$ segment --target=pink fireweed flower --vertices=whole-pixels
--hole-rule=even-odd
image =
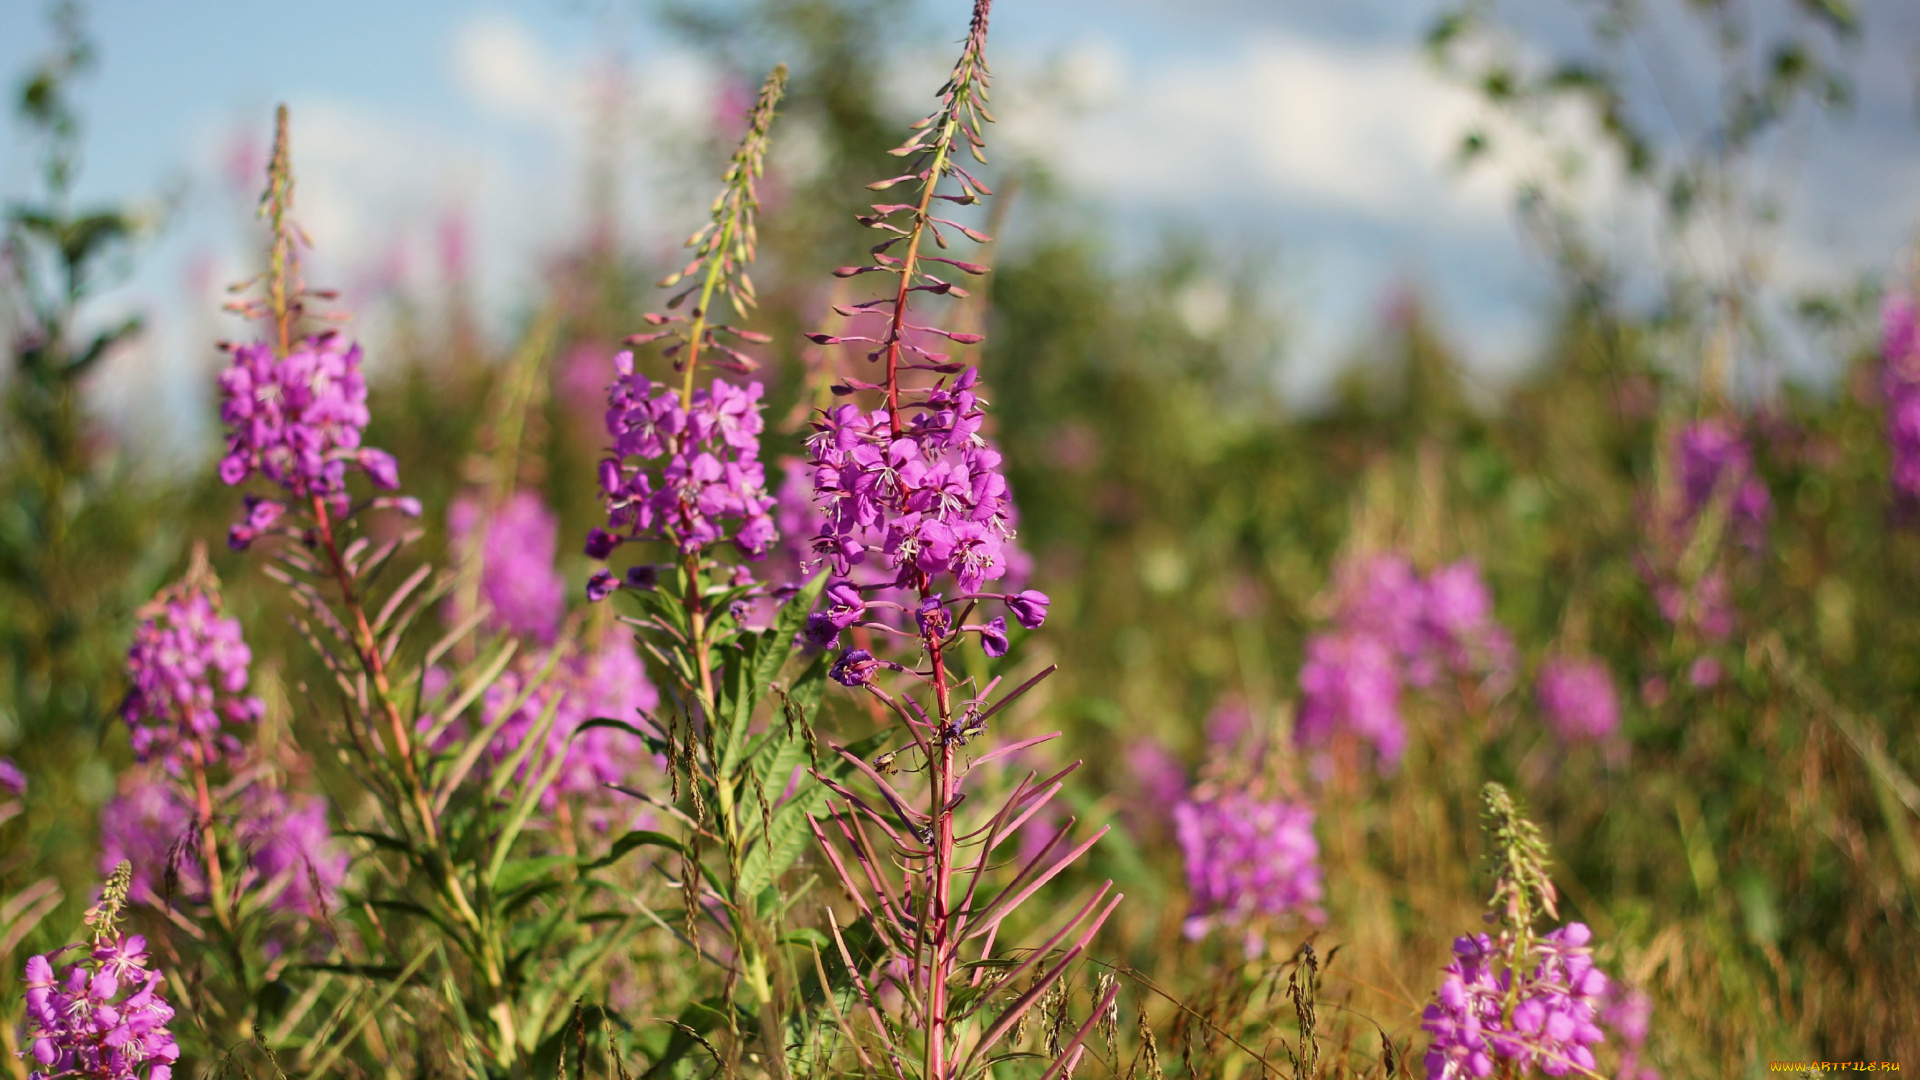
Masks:
[[[1891,459],[1891,482],[1897,497],[1908,503],[1920,502],[1920,331],[1917,327],[1914,298],[1907,290],[1889,290],[1882,304],[1882,388],[1885,399],[1887,437]]]
[[[562,796],[576,797],[601,792],[606,784],[631,782],[640,764],[653,760],[638,737],[615,728],[595,727],[581,733],[580,726],[600,716],[643,727],[648,723],[640,716],[658,706],[658,691],[648,679],[643,663],[625,634],[609,633],[597,650],[565,660],[502,727],[489,750],[495,763],[502,762],[521,746],[551,704],[556,712],[545,750],[521,767],[523,778],[539,773],[556,754],[565,756],[552,786],[542,796],[542,808],[551,812]],[[483,716],[490,725],[525,686],[523,674],[509,670],[483,695]]]
[[[1556,657],[1543,663],[1536,680],[1536,695],[1541,710],[1553,730],[1566,742],[1607,740],[1617,732],[1620,718],[1620,703],[1614,679],[1604,664],[1594,659]]]
[[[25,795],[28,784],[27,776],[10,757],[0,756],[0,789],[16,797]]]
[[[835,579],[828,591],[829,608],[815,614],[805,633],[812,645],[836,644],[840,630],[864,622],[904,630],[899,614],[914,610],[920,637],[941,638],[950,623],[927,621],[924,606],[955,607],[983,599],[998,599],[1024,629],[1043,624],[1050,599],[1033,589],[1015,593],[983,592],[988,584],[1015,574],[1019,581],[1028,562],[1012,543],[1017,519],[997,449],[980,433],[985,417],[976,368],[968,368],[922,392],[923,399],[901,410],[912,413],[896,438],[888,410],[863,411],[848,403],[819,414],[807,444],[820,525],[811,540],[814,558],[826,565]],[[959,626],[959,631],[977,634],[990,657],[1004,655],[1011,645],[1004,616]],[[941,580],[950,580],[957,589],[952,599],[942,599]]]
[[[180,1053],[168,1026],[175,1012],[162,995],[163,973],[149,969],[144,937],[116,935],[97,942],[59,978],[54,966],[64,954],[88,947],[73,945],[28,958],[25,970],[26,1052],[36,1067],[29,1074],[36,1080],[81,1076],[90,1080],[168,1080]]]
[[[1726,493],[1730,531],[1746,548],[1757,549],[1764,544],[1767,523],[1771,513],[1771,498],[1765,483],[1755,474],[1752,451],[1738,429],[1726,419],[1716,417],[1700,420],[1681,429],[1676,436],[1674,459],[1681,499],[1680,509],[1681,527],[1690,527],[1717,494]]]
[[[1402,681],[1392,650],[1380,639],[1358,633],[1313,636],[1307,644],[1307,657],[1299,676],[1302,697],[1295,737],[1304,744],[1321,745],[1332,741],[1340,732],[1350,732],[1371,745],[1382,764],[1389,769],[1396,766],[1406,747],[1407,735],[1399,710]]]
[[[1435,686],[1443,675],[1477,676],[1488,689],[1504,689],[1513,663],[1512,639],[1494,618],[1492,596],[1472,562],[1458,561],[1422,578],[1406,558],[1392,553],[1346,560],[1336,569],[1334,626],[1309,638],[1299,678],[1301,701],[1295,735],[1302,744],[1325,745],[1346,732],[1371,745],[1382,767],[1394,768],[1408,740],[1399,708],[1403,688]]]
[[[812,544],[841,578],[871,560],[895,573],[898,588],[917,588],[922,580],[950,574],[963,593],[974,593],[1006,572],[1006,542],[1012,533],[1008,487],[999,469],[1001,457],[978,433],[985,414],[975,391],[977,370],[971,368],[932,391],[896,439],[886,410],[863,413],[854,405],[835,406],[816,421],[807,445],[825,525]]]
[[[221,417],[228,430],[228,450],[218,469],[223,482],[237,486],[257,471],[299,503],[318,497],[338,514],[350,508],[345,480],[350,469],[364,471],[375,487],[391,491],[399,486],[397,463],[389,453],[362,446],[362,432],[369,419],[360,347],[331,332],[303,340],[285,357],[277,356],[272,346],[259,342],[233,346],[231,363],[220,377]],[[242,549],[277,523],[284,506],[275,500],[249,499],[248,516],[230,529],[229,545]]]
[[[1537,1070],[1551,1077],[1594,1072],[1593,1046],[1605,1039],[1596,1017],[1608,991],[1608,978],[1594,966],[1587,943],[1592,935],[1584,924],[1570,923],[1536,940],[1526,960],[1530,967],[1517,972],[1504,967],[1505,948],[1510,939],[1481,934],[1455,939],[1454,954],[1433,1002],[1424,1009],[1422,1028],[1435,1037],[1425,1057],[1428,1080],[1459,1080],[1492,1076],[1496,1059],[1512,1062],[1517,1075]],[[1507,1005],[1510,997],[1518,999],[1508,1020]]]
[[[1256,917],[1299,915],[1317,923],[1325,917],[1318,906],[1322,893],[1318,846],[1312,831],[1314,812],[1308,804],[1260,798],[1245,790],[1231,790],[1217,795],[1182,799],[1173,808],[1175,834],[1184,856],[1191,906],[1184,930],[1190,938],[1201,938],[1215,925],[1240,925]]]
[[[1619,1063],[1612,1075],[1618,1080],[1660,1080],[1660,1073],[1643,1060],[1644,1044],[1650,1032],[1653,1004],[1647,993],[1616,980],[1611,982],[1600,1015],[1601,1026],[1617,1037],[1621,1045]]]
[[[241,888],[260,897],[273,910],[314,917],[330,907],[349,866],[349,856],[332,841],[327,800],[252,783],[219,809],[223,834],[230,836],[243,861]],[[153,905],[207,900],[207,886],[195,822],[196,812],[178,786],[158,777],[139,781],[103,807],[100,815],[101,869],[106,872],[123,861],[132,864],[132,897]]]
[[[238,619],[220,616],[214,597],[191,583],[171,597],[164,593],[138,628],[125,665],[131,686],[120,713],[132,729],[132,747],[139,761],[159,760],[176,772],[187,759],[205,764],[239,755],[240,743],[225,727],[256,723],[265,711],[259,698],[246,695],[251,658]]]
[[[487,523],[477,551],[480,564],[479,595],[492,609],[488,624],[545,646],[554,643],[565,608],[565,583],[555,568],[559,527],[558,518],[532,492],[517,492],[505,501]],[[482,515],[480,504],[469,497],[455,500],[447,512],[450,541],[457,551],[471,544]]]
[[[717,378],[683,407],[677,390],[635,372],[631,351],[615,356],[616,380],[609,388],[606,428],[614,443],[600,467],[601,494],[609,513],[607,529],[595,528],[588,538],[587,554],[604,559],[622,542],[656,538],[673,543],[682,554],[693,554],[730,540],[747,558],[762,559],[778,539],[759,455],[762,427],[761,383],[751,381],[743,389]]]

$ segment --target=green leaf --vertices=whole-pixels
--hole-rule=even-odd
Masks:
[[[563,868],[570,868],[577,864],[577,858],[572,856],[554,855],[512,860],[503,863],[494,881],[494,888],[497,893],[504,895],[542,878],[555,877],[554,871]]]
[[[657,846],[685,855],[687,851],[680,841],[666,834],[650,830],[631,830],[621,837],[613,844],[608,854],[583,866],[583,870],[592,871],[612,865],[634,850],[644,846]]]
[[[804,946],[824,950],[834,947],[831,939],[818,930],[810,927],[804,927],[789,931],[778,939],[777,944],[792,946]]]
[[[588,720],[577,727],[569,736],[569,741],[578,737],[586,731],[597,728],[609,728],[623,731],[642,739],[651,753],[665,755],[670,752],[671,747],[665,740],[629,722],[607,717],[596,717]]]

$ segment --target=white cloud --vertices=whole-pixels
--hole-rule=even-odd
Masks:
[[[1269,32],[1222,58],[1175,60],[1128,74],[1112,50],[1094,44],[1067,54],[1052,82],[1086,87],[1082,101],[1105,101],[1104,108],[1068,108],[1069,115],[1021,118],[1009,126],[1019,148],[1044,154],[1065,177],[1091,190],[1123,198],[1184,202],[1233,194],[1317,205],[1392,222],[1444,213],[1473,228],[1504,227],[1504,188],[1489,181],[1450,182],[1443,174],[1447,156],[1476,113],[1471,95],[1438,79],[1405,47],[1337,45]]]
[[[553,115],[568,102],[566,80],[544,47],[521,23],[504,13],[486,12],[469,19],[456,33],[453,50],[455,68],[460,84],[478,105],[508,119],[527,120]]]

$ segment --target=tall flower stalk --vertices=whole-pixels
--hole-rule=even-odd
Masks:
[[[681,374],[680,407],[691,406],[696,369],[703,352],[718,352],[721,358],[709,358],[709,364],[742,373],[757,369],[757,362],[722,339],[765,344],[771,340],[767,335],[712,320],[714,298],[725,297],[736,319],[743,322],[757,302],[748,268],[757,250],[756,216],[759,206],[755,182],[762,176],[772,123],[786,84],[788,69],[782,63],[771,70],[748,115],[747,130],[722,175],[722,189],[711,206],[710,219],[682,245],[695,251],[686,267],[660,281],[662,289],[688,285],[669,299],[667,312],[648,314],[646,322],[669,329],[630,337],[629,344],[637,345],[668,338],[672,342],[661,350]],[[695,303],[685,315],[675,313],[691,295]]]
[[[334,679],[344,715],[326,729],[341,760],[371,797],[356,836],[369,845],[366,890],[330,968],[351,980],[331,1017],[289,1017],[277,1027],[297,1047],[296,1068],[323,1074],[362,1037],[377,1048],[385,1004],[416,985],[430,962],[445,993],[419,1003],[444,1015],[449,1053],[479,1074],[518,1075],[554,1046],[596,970],[639,930],[647,914],[637,899],[608,911],[587,910],[585,900],[607,888],[595,875],[638,845],[618,838],[605,853],[574,851],[537,812],[552,799],[582,729],[574,694],[544,692],[578,647],[564,637],[538,662],[507,677],[522,641],[512,634],[493,637],[465,664],[441,666],[492,614],[483,603],[431,644],[416,640],[424,616],[455,588],[459,577],[421,564],[403,573],[397,555],[421,534],[412,528],[385,539],[362,534],[368,511],[419,515],[418,501],[398,495],[398,463],[360,442],[369,414],[357,348],[332,331],[308,334],[309,302],[328,298],[301,283],[286,111],[281,108],[262,212],[271,229],[268,266],[257,295],[237,300],[232,308],[267,325],[266,339],[238,346],[221,383],[229,441],[221,476],[232,485],[263,477],[269,493],[246,497],[247,512],[229,536],[236,549],[270,541],[270,574],[302,609],[301,629]],[[358,1005],[360,1017],[342,1033],[343,1011]],[[357,475],[377,494],[354,496]]]
[[[875,982],[883,978],[901,987],[905,1012],[918,1036],[920,1077],[943,1080],[972,1071],[1061,980],[1121,900],[1106,882],[1038,948],[1007,952],[1007,966],[990,975],[1000,928],[1017,907],[1089,849],[1105,831],[1070,845],[1071,819],[1035,849],[998,891],[991,888],[992,853],[1057,796],[1072,765],[1042,780],[1028,773],[999,808],[969,830],[958,823],[970,771],[1050,739],[1051,735],[980,751],[991,719],[1053,671],[1049,668],[995,699],[999,677],[981,685],[955,670],[969,636],[990,659],[1007,655],[1012,639],[1005,615],[969,623],[983,603],[996,603],[1028,630],[1045,621],[1045,594],[988,591],[1004,573],[1014,515],[998,455],[979,433],[986,417],[976,372],[927,347],[933,337],[977,345],[982,335],[947,330],[909,318],[914,294],[965,296],[965,291],[927,268],[937,262],[977,276],[985,267],[925,251],[926,240],[947,249],[949,230],[981,243],[985,235],[930,211],[937,201],[969,206],[990,192],[957,161],[962,146],[983,163],[988,71],[984,55],[990,2],[978,0],[963,49],[932,112],[893,154],[913,159],[908,172],[869,186],[918,185],[914,203],[875,204],[860,223],[889,235],[872,248],[872,262],[835,271],[842,278],[877,272],[893,276],[888,296],[835,308],[850,319],[884,315],[884,327],[867,334],[809,334],[816,345],[863,344],[886,371],[880,384],[850,378],[832,389],[838,397],[878,393],[883,405],[867,413],[849,402],[818,416],[808,447],[823,524],[812,545],[832,573],[824,608],[809,619],[808,637],[825,646],[851,631],[856,644],[839,652],[829,676],[869,695],[902,727],[907,741],[870,759],[852,747],[832,751],[859,774],[857,787],[820,773],[839,801],[810,824],[839,881],[886,958],[877,969],[855,957],[836,921],[835,944],[892,1073],[904,1080],[913,1055],[879,1015]],[[1073,1069],[1096,1022],[1114,1002],[1118,984],[1106,987],[1085,1026],[1053,1050],[1045,1080]],[[917,763],[927,788],[919,801],[899,791],[891,780],[904,755]],[[994,1000],[1005,1002],[996,1018],[979,1018]]]
[[[1548,871],[1549,849],[1537,826],[1525,816],[1509,791],[1490,781],[1483,789],[1484,819],[1494,885],[1487,904],[1489,921],[1500,925],[1497,936],[1484,933],[1456,938],[1453,957],[1432,1003],[1424,1010],[1422,1027],[1434,1037],[1425,1058],[1427,1080],[1462,1080],[1499,1075],[1598,1076],[1595,1049],[1605,1041],[1612,982],[1593,962],[1590,929],[1575,921],[1540,934],[1535,925],[1543,918],[1558,918],[1556,891]]]
[[[295,800],[277,786],[278,762],[265,759],[249,735],[265,715],[262,701],[248,693],[251,657],[239,621],[222,613],[218,581],[198,544],[186,575],[146,604],[126,663],[130,689],[121,710],[141,767],[128,777],[124,792],[101,811],[103,872],[125,862],[131,865],[130,899],[168,913],[168,922],[186,927],[195,946],[179,950],[182,968],[204,987],[192,1007],[201,1026],[218,1025],[231,1035],[255,1024],[261,988],[284,972],[286,954],[323,917],[345,872],[344,859],[331,843],[325,799]]]
[[[656,834],[649,842],[678,854],[684,944],[723,972],[718,1011],[725,1021],[724,1066],[731,1073],[750,1052],[770,1077],[788,1076],[790,1047],[806,1040],[807,1015],[794,1012],[798,976],[781,941],[789,902],[776,886],[805,844],[804,813],[820,806],[825,792],[801,771],[816,755],[808,717],[819,704],[826,664],[803,655],[797,632],[821,586],[818,580],[771,594],[746,564],[722,557],[727,548],[745,560],[761,561],[779,540],[759,452],[764,425],[761,384],[736,385],[718,377],[696,389],[699,364],[734,372],[752,371],[758,363],[735,345],[771,340],[740,325],[754,305],[748,268],[755,249],[755,191],[787,72],[783,65],[770,72],[747,118],[747,132],[728,162],[709,222],[687,241],[695,257],[660,285],[680,289],[648,322],[661,329],[628,338],[634,347],[659,342],[680,375],[678,387],[649,379],[633,351],[619,354],[606,412],[610,451],[599,470],[608,521],[588,534],[587,555],[604,560],[625,547],[665,560],[598,572],[588,586],[589,599],[629,596],[639,616],[627,619],[669,680],[673,701],[645,726],[626,725],[670,760],[674,780],[668,799],[631,792],[670,811],[683,827],[681,839]],[[715,1011],[703,1005],[682,1017],[682,1024],[709,1026]],[[732,307],[733,323],[717,322],[712,308],[721,297]],[[768,626],[755,625],[770,600],[784,600]],[[669,1050],[670,1059],[693,1048],[689,1039]],[[743,1011],[753,1034],[740,1034]]]

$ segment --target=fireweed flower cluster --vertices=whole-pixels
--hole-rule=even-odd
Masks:
[[[485,523],[484,534],[476,539],[484,514],[478,499],[457,498],[448,509],[449,544],[457,551],[472,550],[479,562],[479,598],[490,607],[489,625],[543,645],[554,644],[565,608],[565,582],[555,568],[559,527],[558,518],[532,492],[518,492],[507,498]]]
[[[1592,1048],[1606,1037],[1597,1021],[1610,981],[1593,963],[1588,945],[1592,932],[1575,921],[1537,939],[1518,969],[1505,963],[1513,943],[1484,934],[1458,938],[1435,1001],[1424,1010],[1422,1028],[1435,1037],[1425,1059],[1428,1080],[1490,1077],[1498,1060],[1508,1061],[1521,1076],[1535,1068],[1549,1077],[1593,1073],[1597,1063]]]
[[[92,945],[83,959],[69,966],[63,978],[56,978],[54,966],[68,950],[88,947],[76,946],[29,958],[25,969],[28,1038],[32,1060],[39,1066],[29,1074],[37,1080],[77,1075],[102,1080],[169,1080],[180,1052],[167,1026],[175,1012],[162,995],[163,973],[149,968],[144,936],[115,936]]]
[[[1336,609],[1332,628],[1309,637],[1299,683],[1303,695],[1295,734],[1302,743],[1322,746],[1348,734],[1372,746],[1383,767],[1393,768],[1405,750],[1407,735],[1399,708],[1404,687],[1431,687],[1445,675],[1482,677],[1489,689],[1499,689],[1510,674],[1514,654],[1510,636],[1492,618],[1492,598],[1473,563],[1462,561],[1444,567],[1423,578],[1403,556],[1383,554],[1348,561],[1336,572]]]
[[[869,970],[894,974],[918,1047],[904,1052],[858,977],[877,1049],[902,1077],[905,1052],[917,1052],[922,1080],[951,1080],[990,1066],[1041,999],[1060,1001],[1046,1039],[1047,1077],[1071,1076],[1100,1017],[1112,1014],[1119,982],[1095,988],[1091,1017],[1068,1039],[1064,1030],[1065,976],[1122,899],[1108,881],[1067,911],[1045,946],[1020,950],[998,937],[1008,914],[1097,843],[1105,828],[1074,844],[1070,817],[1039,839],[1023,835],[1030,821],[1044,820],[1073,763],[1043,779],[1028,771],[994,807],[981,807],[966,789],[971,772],[1052,739],[1050,734],[985,750],[994,716],[1053,671],[1048,667],[995,700],[998,677],[981,686],[954,674],[954,651],[972,634],[990,658],[1006,655],[1012,643],[1008,618],[1031,630],[1045,621],[1049,598],[1036,591],[984,591],[1007,575],[1013,519],[999,456],[980,434],[985,418],[976,369],[934,350],[935,337],[973,346],[981,335],[940,329],[907,309],[923,299],[966,295],[943,267],[978,276],[988,268],[943,255],[958,235],[981,243],[987,237],[937,213],[939,202],[968,207],[990,192],[958,162],[964,151],[983,162],[989,0],[976,0],[969,35],[935,108],[892,153],[907,162],[902,174],[869,185],[870,191],[909,188],[857,220],[880,235],[866,263],[836,270],[842,279],[877,274],[885,285],[876,298],[835,308],[867,333],[807,335],[817,345],[860,344],[885,373],[882,383],[847,378],[832,390],[841,397],[872,394],[882,403],[835,405],[816,417],[807,446],[822,523],[811,545],[832,576],[803,634],[825,647],[850,630],[855,641],[835,658],[828,677],[862,691],[900,723],[869,752],[833,746],[853,786],[818,768],[814,773],[836,798],[808,822],[835,875],[883,950]],[[916,754],[923,793],[904,795],[887,778],[897,754]],[[998,890],[986,876],[997,847],[1018,836],[1016,868]],[[912,667],[874,655],[889,638],[914,651]],[[995,1020],[969,1023],[987,995],[1006,996]],[[1007,613],[969,623],[982,600],[995,600]],[[988,977],[983,964],[997,953],[1019,961]],[[965,802],[973,823],[962,828],[956,810]],[[906,740],[894,749],[875,753],[892,737]],[[835,941],[845,964],[855,963],[843,942]]]
[[[496,764],[509,758],[533,732],[550,706],[555,712],[544,752],[521,766],[521,776],[540,771],[557,755],[562,759],[553,782],[542,795],[541,807],[551,813],[563,795],[571,800],[603,792],[606,784],[631,782],[638,766],[649,758],[637,737],[622,730],[598,727],[580,733],[579,728],[592,718],[609,717],[634,725],[641,714],[652,712],[659,704],[658,692],[648,678],[643,664],[626,634],[609,633],[597,650],[560,661],[560,668],[533,692],[503,725],[488,749]],[[494,723],[504,709],[520,698],[525,684],[523,675],[509,670],[483,694],[483,722]]]
[[[1910,505],[1920,503],[1920,327],[1916,321],[1915,297],[1910,290],[1898,288],[1889,291],[1882,304],[1881,382],[1886,412],[1886,432],[1891,459],[1891,483],[1897,498]]]
[[[1592,959],[1590,929],[1575,921],[1538,936],[1532,926],[1539,917],[1557,918],[1556,891],[1547,870],[1549,852],[1537,826],[1526,818],[1503,786],[1489,782],[1482,791],[1495,885],[1488,903],[1488,920],[1502,923],[1499,933],[1458,937],[1434,998],[1424,1011],[1422,1026],[1433,1038],[1425,1058],[1428,1080],[1479,1080],[1499,1070],[1503,1076],[1525,1076],[1536,1070],[1551,1077],[1596,1074],[1595,1048],[1606,1040],[1606,1027],[1613,1026],[1636,1051],[1645,1034],[1645,999],[1628,1003]]]
[[[892,631],[911,615],[913,636],[944,636],[953,618],[946,609],[982,599],[998,599],[1019,626],[1032,630],[1043,624],[1050,600],[1040,591],[983,592],[987,584],[1007,574],[1013,510],[999,455],[979,433],[985,415],[974,368],[924,391],[909,423],[896,429],[896,417],[884,408],[864,412],[851,403],[833,407],[816,420],[808,447],[821,526],[811,545],[833,575],[826,592],[827,607],[810,618],[806,633],[812,644],[831,647],[848,627],[863,626]],[[1006,615],[995,615],[984,623],[962,625],[959,631],[975,633],[988,656],[1003,656],[1011,645]],[[844,673],[862,670],[851,649],[836,667]],[[935,590],[935,582],[950,579],[959,594],[950,600]],[[856,568],[869,570],[866,583],[855,583]]]
[[[1699,645],[1726,642],[1736,630],[1737,612],[1733,599],[1731,573],[1739,553],[1755,554],[1764,547],[1772,507],[1769,492],[1754,468],[1752,450],[1739,426],[1728,417],[1710,417],[1687,424],[1674,433],[1667,455],[1667,471],[1659,497],[1648,511],[1648,546],[1639,559],[1639,569],[1663,618]],[[1705,655],[1695,657],[1687,677],[1695,687],[1708,687],[1720,680],[1720,661]],[[1700,533],[1709,527],[1718,531],[1704,548]],[[1701,550],[1707,554],[1703,566],[1696,561]]]
[[[1613,1073],[1616,1080],[1660,1080],[1659,1072],[1643,1060],[1645,1042],[1650,1031],[1652,1015],[1652,1001],[1645,992],[1616,980],[1610,980],[1608,994],[1600,1015],[1600,1022],[1603,1028],[1617,1037],[1620,1047],[1618,1063]]]
[[[349,856],[333,842],[326,799],[313,795],[296,795],[255,782],[221,802],[217,826],[240,860],[241,891],[253,894],[273,910],[312,918],[329,908],[349,866]],[[178,786],[156,777],[137,780],[102,809],[100,816],[101,868],[104,872],[123,862],[131,864],[131,897],[137,901],[162,907],[182,902],[199,903],[209,899],[204,863],[197,842],[196,808]]]
[[[180,1052],[168,1027],[175,1013],[161,992],[164,975],[149,967],[145,937],[118,933],[115,924],[127,894],[127,868],[121,865],[109,879],[100,902],[86,916],[95,933],[90,944],[71,945],[29,958],[25,966],[25,1056],[35,1064],[30,1074],[36,1080],[75,1076],[108,1080],[169,1080]],[[60,975],[55,968],[65,955],[77,951],[83,954]]]
[[[1556,734],[1568,742],[1609,740],[1617,733],[1620,717],[1620,703],[1614,679],[1604,663],[1592,658],[1554,657],[1543,663],[1536,678],[1536,697],[1542,713]]]
[[[635,370],[632,352],[622,352],[614,358],[618,377],[610,388],[605,428],[613,441],[609,457],[600,464],[600,487],[609,513],[608,528],[595,528],[588,537],[587,554],[602,560],[628,540],[653,539],[668,541],[683,555],[694,555],[728,540],[749,558],[762,558],[778,538],[759,454],[763,426],[760,383],[737,387],[719,378],[684,402],[674,387],[652,381]],[[602,596],[618,584],[604,571],[593,588]]]
[[[349,470],[363,471],[376,488],[394,491],[399,485],[397,464],[391,454],[361,445],[362,432],[369,420],[360,348],[333,332],[307,338],[283,356],[269,343],[257,342],[233,346],[230,365],[220,377],[221,416],[228,429],[228,450],[218,469],[222,480],[232,487],[257,473],[278,486],[298,505],[318,500],[336,514],[346,513],[350,505],[346,482]],[[246,518],[230,527],[229,544],[239,550],[276,529],[288,506],[278,499],[249,497]]]
[[[1305,803],[1260,798],[1247,790],[1230,790],[1209,796],[1198,795],[1176,802],[1172,812],[1175,835],[1183,854],[1192,907],[1183,927],[1188,938],[1200,939],[1215,925],[1237,926],[1257,917],[1300,915],[1317,924],[1325,918],[1318,905],[1322,895],[1319,849],[1313,833],[1314,810]]]
[[[1725,418],[1711,417],[1685,426],[1675,436],[1674,459],[1680,497],[1678,510],[1680,527],[1690,529],[1715,498],[1726,498],[1729,532],[1744,546],[1755,551],[1764,544],[1767,523],[1771,515],[1771,498],[1765,483],[1755,474],[1752,450],[1739,430]]]
[[[185,581],[157,597],[145,610],[125,665],[131,687],[120,712],[130,727],[133,750],[141,762],[158,760],[177,773],[186,759],[205,765],[241,754],[241,743],[227,728],[257,723],[265,710],[259,698],[246,695],[251,657],[237,619],[221,616],[217,597],[205,573],[190,573]]]

